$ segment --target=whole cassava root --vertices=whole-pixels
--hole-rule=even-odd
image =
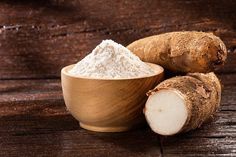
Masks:
[[[222,40],[211,33],[200,32],[192,31],[187,31],[183,32],[174,32],[157,35],[152,36],[148,37],[135,41],[127,46],[127,47],[143,61],[158,64],[169,70],[177,72],[209,72],[213,71],[217,69],[223,65],[225,61],[227,56],[227,52],[226,47]]]
[[[144,109],[144,113],[147,121],[152,130],[157,133],[163,135],[173,135],[181,132],[185,132],[199,127],[208,119],[214,114],[219,107],[221,98],[221,87],[220,82],[216,76],[213,72],[205,74],[201,73],[191,73],[186,76],[179,76],[168,79],[162,82],[152,90],[147,93],[149,96]]]

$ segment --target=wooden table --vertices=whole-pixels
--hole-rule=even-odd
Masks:
[[[0,4],[0,122],[0,157],[29,156],[95,156],[99,157],[112,156],[126,157],[131,156],[230,156],[236,156],[236,9],[235,11],[236,1],[192,1],[182,0],[178,2],[174,0],[160,1],[149,0],[145,1],[138,0],[130,1],[82,0],[65,1],[61,0],[45,0],[39,1],[25,0],[21,1],[3,0]],[[162,137],[155,134],[146,126],[142,128],[122,133],[98,133],[84,130],[80,128],[78,123],[66,110],[62,96],[60,81],[60,70],[63,66],[74,63],[82,58],[88,53],[103,39],[111,38],[125,45],[136,39],[146,36],[175,30],[199,30],[212,32],[222,38],[228,47],[228,60],[224,68],[217,72],[224,86],[222,97],[221,108],[212,120],[199,129],[183,134],[172,137]]]

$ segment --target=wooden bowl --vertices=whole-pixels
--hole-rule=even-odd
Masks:
[[[151,89],[160,82],[163,77],[163,68],[158,65],[148,63],[155,71],[155,75],[140,78],[124,79],[102,79],[81,77],[77,77],[70,74],[67,72],[75,65],[71,65],[64,67],[61,71],[61,77],[64,100],[68,110],[80,123],[80,126],[85,129],[94,131],[103,132],[119,132],[128,130],[138,125],[144,121],[144,117],[142,113],[143,108],[145,103],[147,99],[146,92]]]

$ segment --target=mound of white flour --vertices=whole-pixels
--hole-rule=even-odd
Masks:
[[[69,72],[71,74],[75,76],[80,76],[98,78],[126,78],[141,77],[149,75],[154,74],[154,72],[150,66],[143,62],[135,55],[133,53],[123,46],[111,40],[104,40],[88,55],[83,59],[76,64]]]

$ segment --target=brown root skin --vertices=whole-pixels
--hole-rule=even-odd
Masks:
[[[203,82],[207,85],[215,88],[214,89],[212,92],[215,93],[215,97],[216,95],[215,100],[216,98],[217,102],[220,102],[221,100],[221,95],[222,87],[220,81],[217,77],[213,72],[209,73],[208,74],[208,75],[200,73],[191,73],[187,74],[187,75],[198,79]],[[218,106],[217,107],[221,104],[220,103],[216,105]]]
[[[214,73],[209,73],[205,74],[201,73],[191,73],[186,76],[179,76],[168,79],[162,82],[152,90],[150,92],[151,96],[161,91],[167,89],[180,92],[184,99],[185,105],[188,111],[188,117],[185,123],[182,128],[182,129],[175,133],[177,133],[184,132],[195,129],[199,127],[205,122],[209,121],[215,113],[219,107],[221,99],[221,89],[219,80]],[[146,110],[147,109],[144,109],[144,113],[146,117]],[[151,126],[150,121],[148,121],[149,125]]]
[[[127,47],[143,61],[158,64],[169,70],[177,72],[185,72],[183,73],[192,72],[207,72],[214,71],[221,67],[224,63],[227,56],[227,52],[226,47],[222,40],[211,33],[198,32],[194,31],[188,31],[184,32],[174,32],[151,36],[135,41],[127,46]]]

